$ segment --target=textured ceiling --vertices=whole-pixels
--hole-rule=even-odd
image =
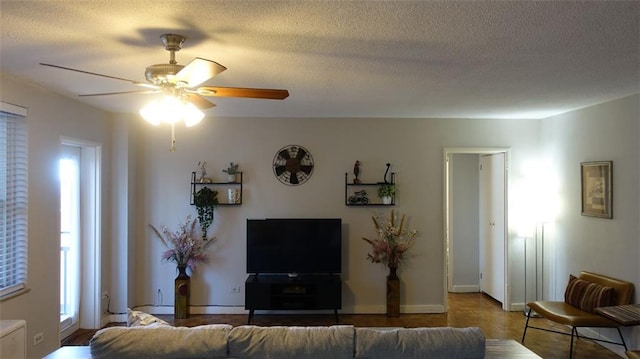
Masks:
[[[164,33],[177,33],[188,37],[181,51],[175,54],[179,63],[186,64],[198,55],[225,65],[229,69],[208,81],[206,85],[246,87],[287,88],[291,95],[283,101],[225,98],[213,98],[218,107],[205,111],[211,116],[246,117],[389,117],[542,118],[639,92],[640,1],[194,1],[157,0],[99,1],[0,1],[0,68],[3,76],[12,75],[111,112],[136,112],[152,95],[126,95],[78,98],[77,94],[135,90],[133,84],[40,66],[40,61],[144,82],[144,70],[147,65],[169,62],[159,37]]]

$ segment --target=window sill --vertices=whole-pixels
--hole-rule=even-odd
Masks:
[[[30,292],[30,288],[24,288],[20,289],[10,293],[8,293],[2,296],[0,296],[0,303],[16,297],[20,296],[29,292]]]

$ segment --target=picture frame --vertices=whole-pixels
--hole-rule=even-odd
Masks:
[[[612,161],[594,161],[592,162],[581,162],[581,186],[582,198],[581,215],[586,216],[596,217],[613,219],[612,206]]]

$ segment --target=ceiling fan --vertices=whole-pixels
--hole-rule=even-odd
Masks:
[[[156,64],[148,66],[145,71],[145,76],[148,82],[142,82],[52,64],[40,63],[40,65],[123,81],[128,82],[147,89],[141,90],[87,94],[82,94],[78,96],[97,96],[131,94],[135,93],[144,94],[163,93],[191,103],[201,109],[211,108],[216,105],[202,97],[231,97],[282,100],[289,96],[289,92],[285,89],[271,89],[249,88],[206,86],[196,87],[225,70],[227,68],[214,61],[197,57],[185,66],[178,64],[175,59],[175,52],[180,50],[186,37],[175,34],[164,34],[160,37],[166,50],[170,52],[170,60],[168,64]]]

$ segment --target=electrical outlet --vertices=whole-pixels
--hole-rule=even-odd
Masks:
[[[42,332],[35,334],[33,338],[33,344],[34,346],[38,345],[43,342],[44,338],[44,336],[43,332]]]
[[[232,287],[231,290],[232,293],[240,293],[241,289],[240,287]]]

